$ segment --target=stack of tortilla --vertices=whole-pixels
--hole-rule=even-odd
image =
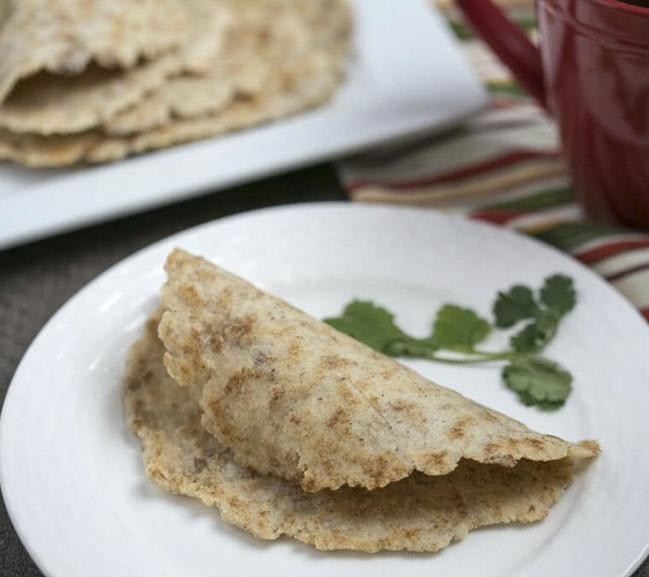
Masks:
[[[442,387],[201,258],[176,250],[169,256],[161,306],[130,353],[124,390],[128,426],[140,439],[147,476],[166,490],[193,497],[218,509],[225,520],[265,540],[287,535],[321,549],[436,551],[465,536],[471,529],[492,524],[542,520],[572,480],[575,470],[599,452],[595,442],[572,443],[532,431],[524,425]]]
[[[351,17],[345,0],[137,0],[0,0],[0,157],[32,166],[58,166],[81,162],[107,162],[133,154],[219,134],[284,116],[321,104],[331,97],[342,79],[351,31]]]

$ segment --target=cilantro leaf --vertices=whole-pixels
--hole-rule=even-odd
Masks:
[[[460,351],[471,351],[476,344],[484,340],[489,334],[491,330],[491,324],[470,309],[450,304],[441,307],[438,311],[434,322],[432,340],[441,348]]]
[[[558,314],[551,310],[544,310],[538,312],[534,321],[527,324],[521,330],[510,337],[510,345],[515,351],[523,353],[536,352],[540,350],[552,340],[557,331],[560,318]]]
[[[526,405],[534,405],[544,410],[554,410],[560,408],[564,403],[571,391],[572,375],[554,362],[544,358],[532,356],[523,356],[513,359],[503,370],[502,375],[506,386],[517,394],[521,402]]]
[[[338,330],[358,340],[380,352],[384,352],[390,343],[401,340],[406,341],[410,338],[394,323],[394,315],[386,309],[376,305],[370,301],[353,300],[345,308],[341,316],[324,319],[326,323]]]
[[[522,285],[515,285],[506,292],[499,292],[496,300],[493,306],[493,312],[495,320],[495,325],[500,328],[508,328],[514,325],[521,320],[534,317],[538,310],[538,306],[535,300],[533,292],[529,287]]]
[[[554,410],[562,406],[571,392],[572,375],[554,362],[536,355],[555,337],[562,319],[576,304],[576,294],[572,279],[564,275],[556,274],[545,279],[537,300],[533,291],[525,285],[516,285],[498,294],[493,306],[495,327],[507,329],[524,320],[523,326],[510,336],[510,349],[503,351],[481,350],[477,345],[487,338],[493,327],[488,321],[469,308],[447,303],[438,310],[433,324],[432,335],[426,338],[417,338],[409,335],[398,326],[392,312],[369,301],[354,300],[347,305],[340,316],[324,319],[329,325],[380,352],[391,356],[417,358],[459,365],[503,361],[508,363],[501,372],[506,386],[516,393],[522,403],[546,410]],[[456,353],[450,356],[444,354],[444,350]]]
[[[540,292],[540,300],[547,308],[556,312],[559,316],[563,316],[573,309],[576,303],[576,293],[572,279],[570,277],[560,274],[555,274],[545,279],[544,284]]]
[[[438,348],[432,339],[420,339],[408,338],[408,340],[395,340],[386,345],[383,351],[387,355],[395,357],[426,358],[430,359],[432,355]]]

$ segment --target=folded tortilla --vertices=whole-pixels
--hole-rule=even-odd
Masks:
[[[532,431],[521,423],[474,402],[427,379],[236,276],[184,251],[174,250],[166,262],[168,279],[162,290],[163,315],[158,331],[167,351],[163,360],[170,375],[183,387],[199,387],[203,427],[230,451],[239,465],[299,484],[304,491],[335,490],[344,486],[376,489],[404,479],[417,472],[432,476],[450,475],[463,460],[514,468],[522,459],[542,463],[593,456],[597,449],[591,445],[579,445]]]
[[[371,552],[385,550],[436,551],[463,537],[474,528],[498,523],[531,522],[542,519],[570,483],[576,463],[569,457],[546,462],[521,459],[513,468],[463,459],[450,474],[429,477],[418,472],[376,491],[345,487],[335,491],[327,489],[310,494],[289,481],[257,473],[238,464],[232,453],[203,428],[199,402],[203,392],[202,382],[181,387],[169,377],[163,364],[164,347],[157,336],[159,314],[147,323],[144,334],[131,350],[124,387],[124,399],[127,422],[141,442],[146,472],[151,480],[166,490],[200,499],[205,505],[217,507],[223,519],[263,539],[275,539],[285,534],[323,550],[344,549]],[[228,333],[242,348],[229,351],[243,363],[247,351],[247,321],[243,325],[229,324]],[[263,393],[260,398],[248,397],[247,402],[253,412],[268,400]],[[206,342],[211,347],[218,347],[220,333],[212,333]],[[265,384],[276,394],[279,374]],[[233,286],[229,298],[236,299],[242,297],[237,287]],[[592,446],[574,452],[592,455]],[[303,438],[312,432],[305,423],[302,429]],[[252,419],[247,417],[242,427],[250,426]],[[193,290],[187,285],[187,298]]]
[[[47,2],[41,0],[11,1],[4,24],[0,29],[0,53],[8,52],[0,65],[0,127],[16,133],[56,134],[80,132],[96,126],[138,102],[148,93],[164,84],[167,78],[184,72],[199,73],[208,69],[218,54],[229,19],[229,13],[223,3],[210,0],[148,0],[142,2],[82,2],[78,0]]]

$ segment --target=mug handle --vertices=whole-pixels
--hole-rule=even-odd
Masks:
[[[540,51],[528,38],[522,29],[509,20],[502,10],[489,0],[456,0],[457,4],[476,33],[483,39],[510,70],[522,87],[536,99],[547,110],[547,102]]]

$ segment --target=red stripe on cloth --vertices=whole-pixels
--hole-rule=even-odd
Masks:
[[[369,186],[383,186],[397,189],[409,189],[423,186],[443,183],[466,178],[528,160],[533,159],[559,158],[559,152],[549,151],[517,150],[479,162],[432,176],[399,181],[377,180],[365,180],[353,181],[347,186],[350,191]]]
[[[609,275],[605,276],[606,280],[613,282],[621,279],[629,275],[645,270],[649,270],[649,262],[644,264],[640,265]]]
[[[489,109],[500,110],[511,109],[519,107],[521,105],[521,101],[514,98],[493,98],[489,105]]]
[[[522,215],[523,213],[519,211],[503,211],[485,210],[483,211],[476,211],[470,214],[470,218],[484,221],[500,225],[504,225]]]
[[[634,239],[636,240],[619,241],[601,245],[584,251],[575,253],[573,256],[585,264],[594,264],[605,259],[623,252],[636,249],[649,247],[649,239]]]
[[[648,321],[649,321],[649,307],[641,309],[640,308],[640,312],[644,318]]]

